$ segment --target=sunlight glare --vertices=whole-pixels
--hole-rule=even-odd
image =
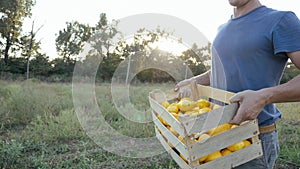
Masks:
[[[162,39],[158,41],[153,43],[151,46],[153,48],[157,48],[163,51],[169,52],[175,55],[181,55],[183,51],[188,50],[186,49],[190,49],[187,46],[177,40],[169,38],[167,39]]]

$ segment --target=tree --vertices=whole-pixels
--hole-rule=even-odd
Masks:
[[[118,21],[114,20],[111,22],[108,21],[105,13],[101,13],[100,15],[100,19],[99,20],[93,29],[93,35],[90,39],[89,42],[96,51],[104,57],[110,57],[110,52],[112,51],[111,47],[114,45],[112,39],[119,34],[119,31],[117,29]]]
[[[85,42],[91,37],[92,33],[92,28],[88,25],[82,24],[76,21],[74,22],[67,22],[67,27],[62,30],[60,30],[55,41],[56,41],[56,49],[60,56],[63,56],[64,60],[69,60],[73,59],[71,57],[79,54],[82,50]]]
[[[205,46],[200,48],[195,44],[193,44],[191,48],[183,52],[180,58],[185,61],[186,66],[190,66],[189,67],[192,71],[194,75],[201,74],[207,71],[210,67],[210,62],[209,64],[210,58],[210,43],[209,43]]]
[[[133,39],[133,43],[129,44],[127,43],[125,39],[124,40],[120,40],[117,45],[115,50],[123,59],[128,58],[128,64],[125,82],[127,85],[129,81],[129,79],[132,79],[130,71],[131,72],[139,72],[143,70],[144,70],[145,65],[143,64],[148,62],[145,61],[148,59],[154,60],[154,57],[151,58],[151,53],[154,49],[150,45],[157,41],[161,38],[166,38],[171,34],[167,32],[158,28],[154,30],[148,30],[144,28],[140,28],[134,35]],[[138,76],[141,76],[151,72],[151,70],[147,70],[149,71],[145,71]]]
[[[127,40],[120,40],[117,45],[116,47],[116,51],[124,58],[128,57],[128,56],[138,52],[142,52],[149,51],[153,50],[151,46],[151,44],[152,44],[162,38],[167,38],[169,37],[171,33],[165,31],[158,28],[154,30],[148,30],[144,28],[141,28],[135,33],[133,39],[133,43],[129,44],[125,41]]]
[[[65,59],[61,58],[54,58],[56,59],[52,60],[50,64],[51,64],[52,68],[50,72],[52,74],[68,76],[71,76],[75,65],[75,61],[74,60],[70,60],[66,61]]]
[[[21,57],[12,57],[14,58],[10,58],[7,64],[9,67],[9,72],[13,74],[24,74],[26,71],[26,59]]]
[[[105,13],[101,13],[100,15],[100,19],[99,20],[93,29],[94,32],[92,37],[90,38],[89,43],[93,48],[94,49],[94,53],[98,54],[100,56],[93,56],[95,57],[99,57],[103,60],[102,61],[99,66],[98,71],[98,76],[100,76],[103,80],[107,81],[111,80],[111,76],[112,77],[115,70],[119,64],[122,60],[120,59],[120,55],[114,52],[114,49],[113,38],[119,34],[119,32],[117,29],[118,21],[114,20],[111,22],[108,21]]]
[[[30,17],[31,15],[31,8],[34,6],[35,2],[34,0],[1,0],[0,3],[0,12],[1,16],[0,21],[0,32],[1,40],[0,44],[5,48],[1,48],[1,50],[4,56],[4,62],[7,63],[9,58],[9,52],[12,51],[12,52],[17,49],[15,48],[19,41],[18,39],[21,33],[22,29],[23,19],[26,17]]]
[[[34,22],[33,20],[31,30],[28,35],[26,35],[21,38],[22,50],[22,55],[26,57],[27,63],[26,76],[28,80],[29,76],[29,67],[30,59],[33,54],[40,55],[41,55],[38,51],[40,48],[40,41],[38,42],[36,42],[35,37],[38,32],[42,27],[43,26],[39,27],[35,32],[34,29]]]
[[[101,13],[100,15],[100,19],[99,20],[93,29],[94,30],[96,35],[99,35],[95,37],[97,37],[99,41],[95,41],[97,40],[93,38],[92,41],[97,42],[102,42],[103,47],[108,48],[108,45],[111,44],[107,41],[110,41],[111,37],[112,37],[117,33],[113,33],[116,32],[116,29],[108,22],[107,17],[105,13]]]
[[[113,44],[112,40],[118,33],[116,26],[118,22],[114,20],[112,23],[109,23],[105,13],[101,13],[99,21],[92,27],[88,25],[77,22],[79,21],[71,22],[67,22],[67,27],[59,32],[56,39],[56,48],[59,55],[63,56],[63,60],[58,59],[53,61],[55,66],[54,67],[54,72],[60,72],[66,68],[70,68],[74,65],[75,61],[80,61],[85,64],[85,59],[89,59],[89,60],[93,57],[101,57],[103,61],[102,66],[100,64],[99,68],[101,70],[103,79],[107,79],[107,77],[112,75],[111,70],[115,68],[116,62],[119,63],[119,57],[114,54],[111,54],[111,48]],[[94,56],[89,56],[89,58],[73,58],[77,55],[83,50],[83,46],[87,43],[93,48],[94,52],[92,52]],[[64,68],[60,65],[65,65]],[[105,69],[103,72],[102,70]]]
[[[30,61],[30,66],[31,64],[30,70],[34,75],[43,76],[49,76],[49,73],[52,67],[51,68],[51,64],[49,60],[49,57],[44,54],[40,54],[38,55]]]

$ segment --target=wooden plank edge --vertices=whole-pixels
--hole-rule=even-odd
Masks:
[[[149,97],[150,106],[152,109],[154,111],[164,119],[180,136],[184,137],[186,136],[186,132],[182,124],[161,105],[155,100],[153,98]]]
[[[250,145],[242,149],[225,156],[219,158],[207,163],[205,163],[195,167],[197,169],[228,169],[233,168],[257,158],[261,157],[263,154],[262,148],[260,142],[258,142]]]
[[[240,126],[226,131],[218,134],[209,138],[203,142],[195,142],[194,144],[190,145],[187,146],[189,152],[191,157],[191,160],[195,160],[209,154],[227,147],[240,141],[251,138],[257,135],[258,135],[258,127],[255,119]]]
[[[181,123],[184,127],[186,131],[187,135],[191,135],[191,134],[199,132],[208,130],[222,124],[227,123],[231,120],[236,113],[239,104],[235,103],[213,110],[209,112],[190,117],[185,117],[181,119]]]
[[[167,144],[162,136],[163,135],[157,135],[158,140],[160,141],[162,145],[167,151],[171,156],[176,163],[183,169],[191,169],[191,168],[177,153]]]
[[[199,93],[199,92],[196,80],[192,80],[190,84],[191,92],[192,96],[192,100],[195,101],[199,99],[200,98]]]
[[[188,152],[186,145],[181,142],[174,134],[159,121],[155,115],[156,114],[152,114],[153,116],[153,120],[155,125],[161,132],[160,134],[168,140],[182,155],[187,158],[189,157]]]
[[[198,84],[197,87],[198,85],[198,92],[200,96],[204,96],[210,98],[220,101],[224,103],[228,103],[228,104],[230,103],[229,99],[234,95],[235,95],[235,93],[224,90],[219,89],[208,86],[206,86]]]

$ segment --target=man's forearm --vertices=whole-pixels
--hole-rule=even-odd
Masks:
[[[300,101],[300,75],[297,76],[288,82],[284,84],[279,85],[274,87],[267,88],[260,90],[260,93],[265,97],[266,101],[267,104],[272,103],[294,102],[296,102]]]
[[[206,86],[210,85],[210,70],[208,70],[208,71],[202,74],[196,76],[192,78],[192,80],[196,80],[197,83],[202,85],[206,85]]]

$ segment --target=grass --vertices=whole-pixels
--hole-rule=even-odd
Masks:
[[[10,82],[0,81],[0,168],[58,168],[142,168],[153,169],[178,168],[177,165],[166,152],[156,156],[146,158],[135,158],[123,157],[107,151],[93,141],[83,129],[76,115],[72,99],[71,84],[46,83],[29,81],[14,83]],[[129,89],[129,99],[131,104],[128,104],[123,97],[124,93],[117,93],[120,98],[115,106],[111,91],[110,84],[99,84],[96,88],[97,101],[105,121],[116,131],[127,136],[139,138],[150,137],[154,136],[153,124],[151,122],[139,123],[126,118],[118,112],[118,107],[130,113],[133,108],[142,113],[149,113],[148,93],[154,89],[166,90],[175,84],[160,84],[137,86],[131,85]],[[286,103],[277,105],[283,113],[282,119],[278,122],[278,127],[281,150],[277,168],[300,168],[300,148],[298,143],[300,142],[300,103]],[[142,116],[133,120],[142,122],[148,120],[147,117]],[[87,107],[86,112],[93,110]]]
[[[299,146],[300,140],[300,104],[298,103],[284,103],[282,104],[278,104],[278,108],[283,112],[282,118],[278,123],[278,128],[280,147],[280,153],[278,161],[282,164],[282,168],[288,168],[284,165],[287,165],[294,166],[294,168],[300,168],[300,144]]]

